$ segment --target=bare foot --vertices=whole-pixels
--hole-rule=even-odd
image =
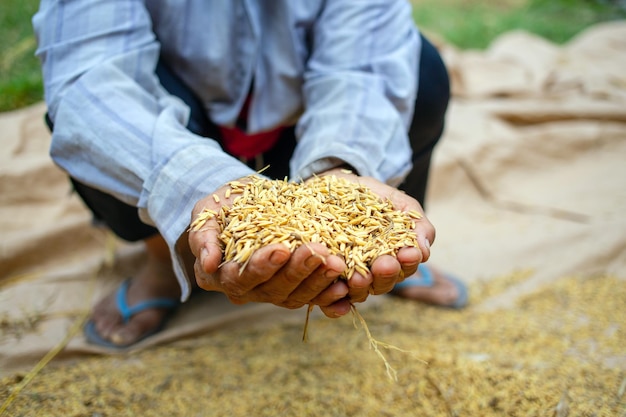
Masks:
[[[137,276],[132,279],[127,294],[127,304],[131,307],[143,301],[159,298],[179,299],[181,294],[180,287],[173,272],[168,249],[162,238],[158,236],[145,241],[148,254],[146,263]],[[147,309],[132,316],[128,322],[124,323],[116,302],[116,290],[99,301],[93,310],[91,319],[94,323],[95,329],[100,337],[122,347],[135,343],[160,325],[165,316],[170,310],[163,308],[157,308]]]
[[[427,304],[445,307],[454,307],[461,300],[460,297],[464,297],[457,285],[436,269],[429,266],[430,271],[432,271],[433,285],[429,286],[411,285],[393,290],[392,294],[400,297],[422,302]],[[418,269],[417,276],[420,273]]]

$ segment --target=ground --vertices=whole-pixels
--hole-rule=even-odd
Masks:
[[[25,389],[18,391],[27,372],[2,379],[0,397],[8,415],[123,416],[199,415],[224,416],[478,416],[623,416],[626,411],[626,332],[623,322],[626,281],[611,277],[564,278],[521,298],[507,309],[491,310],[472,308],[462,311],[448,311],[391,297],[361,311],[375,339],[412,352],[381,350],[397,374],[397,382],[387,376],[383,360],[369,348],[365,330],[348,318],[333,320],[317,317],[309,325],[309,342],[301,342],[302,323],[277,323],[259,328],[218,332],[129,355],[98,357],[47,365]],[[472,287],[475,305],[526,279],[530,272],[520,272]]]

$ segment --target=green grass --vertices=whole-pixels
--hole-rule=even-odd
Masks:
[[[461,48],[485,49],[496,36],[513,29],[521,29],[534,33],[559,44],[567,41],[582,30],[598,22],[622,19],[626,18],[626,0],[484,0],[480,1],[462,0],[413,0],[415,21],[427,32],[435,33],[447,41]]]
[[[43,96],[41,76],[39,62],[34,55],[36,44],[30,20],[38,7],[38,0],[0,0],[0,38],[3,44],[0,54],[0,111],[5,111],[23,107],[41,100]]]
[[[565,42],[583,29],[598,22],[626,18],[626,0],[439,0],[413,0],[416,20],[420,26],[428,32],[435,33],[461,48],[485,48],[497,35],[512,29],[524,29],[538,34],[557,43]],[[7,111],[23,107],[42,100],[43,94],[39,62],[33,55],[36,47],[30,19],[38,7],[38,0],[0,0],[0,38],[3,44],[0,54],[0,111]]]

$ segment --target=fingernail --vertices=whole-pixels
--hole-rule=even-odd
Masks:
[[[281,265],[288,259],[289,255],[283,251],[276,250],[271,254],[270,258],[270,262],[275,265]]]
[[[328,269],[324,274],[325,277],[328,278],[337,278],[340,274],[340,272],[335,271],[331,269]]]
[[[314,267],[318,265],[318,257],[314,255],[312,255],[305,260],[305,266],[309,268],[310,268]]]

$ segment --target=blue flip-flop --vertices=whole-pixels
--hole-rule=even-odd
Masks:
[[[392,294],[402,289],[412,287],[432,287],[434,284],[434,275],[431,269],[423,263],[418,266],[419,276],[414,275],[395,285]],[[458,293],[458,297],[452,304],[444,305],[439,305],[442,307],[457,309],[462,309],[468,304],[468,290],[466,285],[458,279],[449,275],[444,275],[445,279],[452,283],[456,286]]]
[[[127,294],[130,283],[130,279],[126,279],[119,287],[116,294],[116,304],[123,321],[123,323],[128,323],[132,317],[138,313],[149,309],[160,308],[170,310],[172,313],[180,304],[179,299],[161,298],[157,298],[144,301],[132,306],[128,306],[127,299]],[[161,322],[151,331],[143,336],[138,340],[126,345],[118,345],[101,337],[98,333],[92,320],[88,321],[84,327],[84,333],[86,338],[90,343],[113,349],[124,349],[144,339],[157,333],[162,330],[170,314],[166,314]]]

